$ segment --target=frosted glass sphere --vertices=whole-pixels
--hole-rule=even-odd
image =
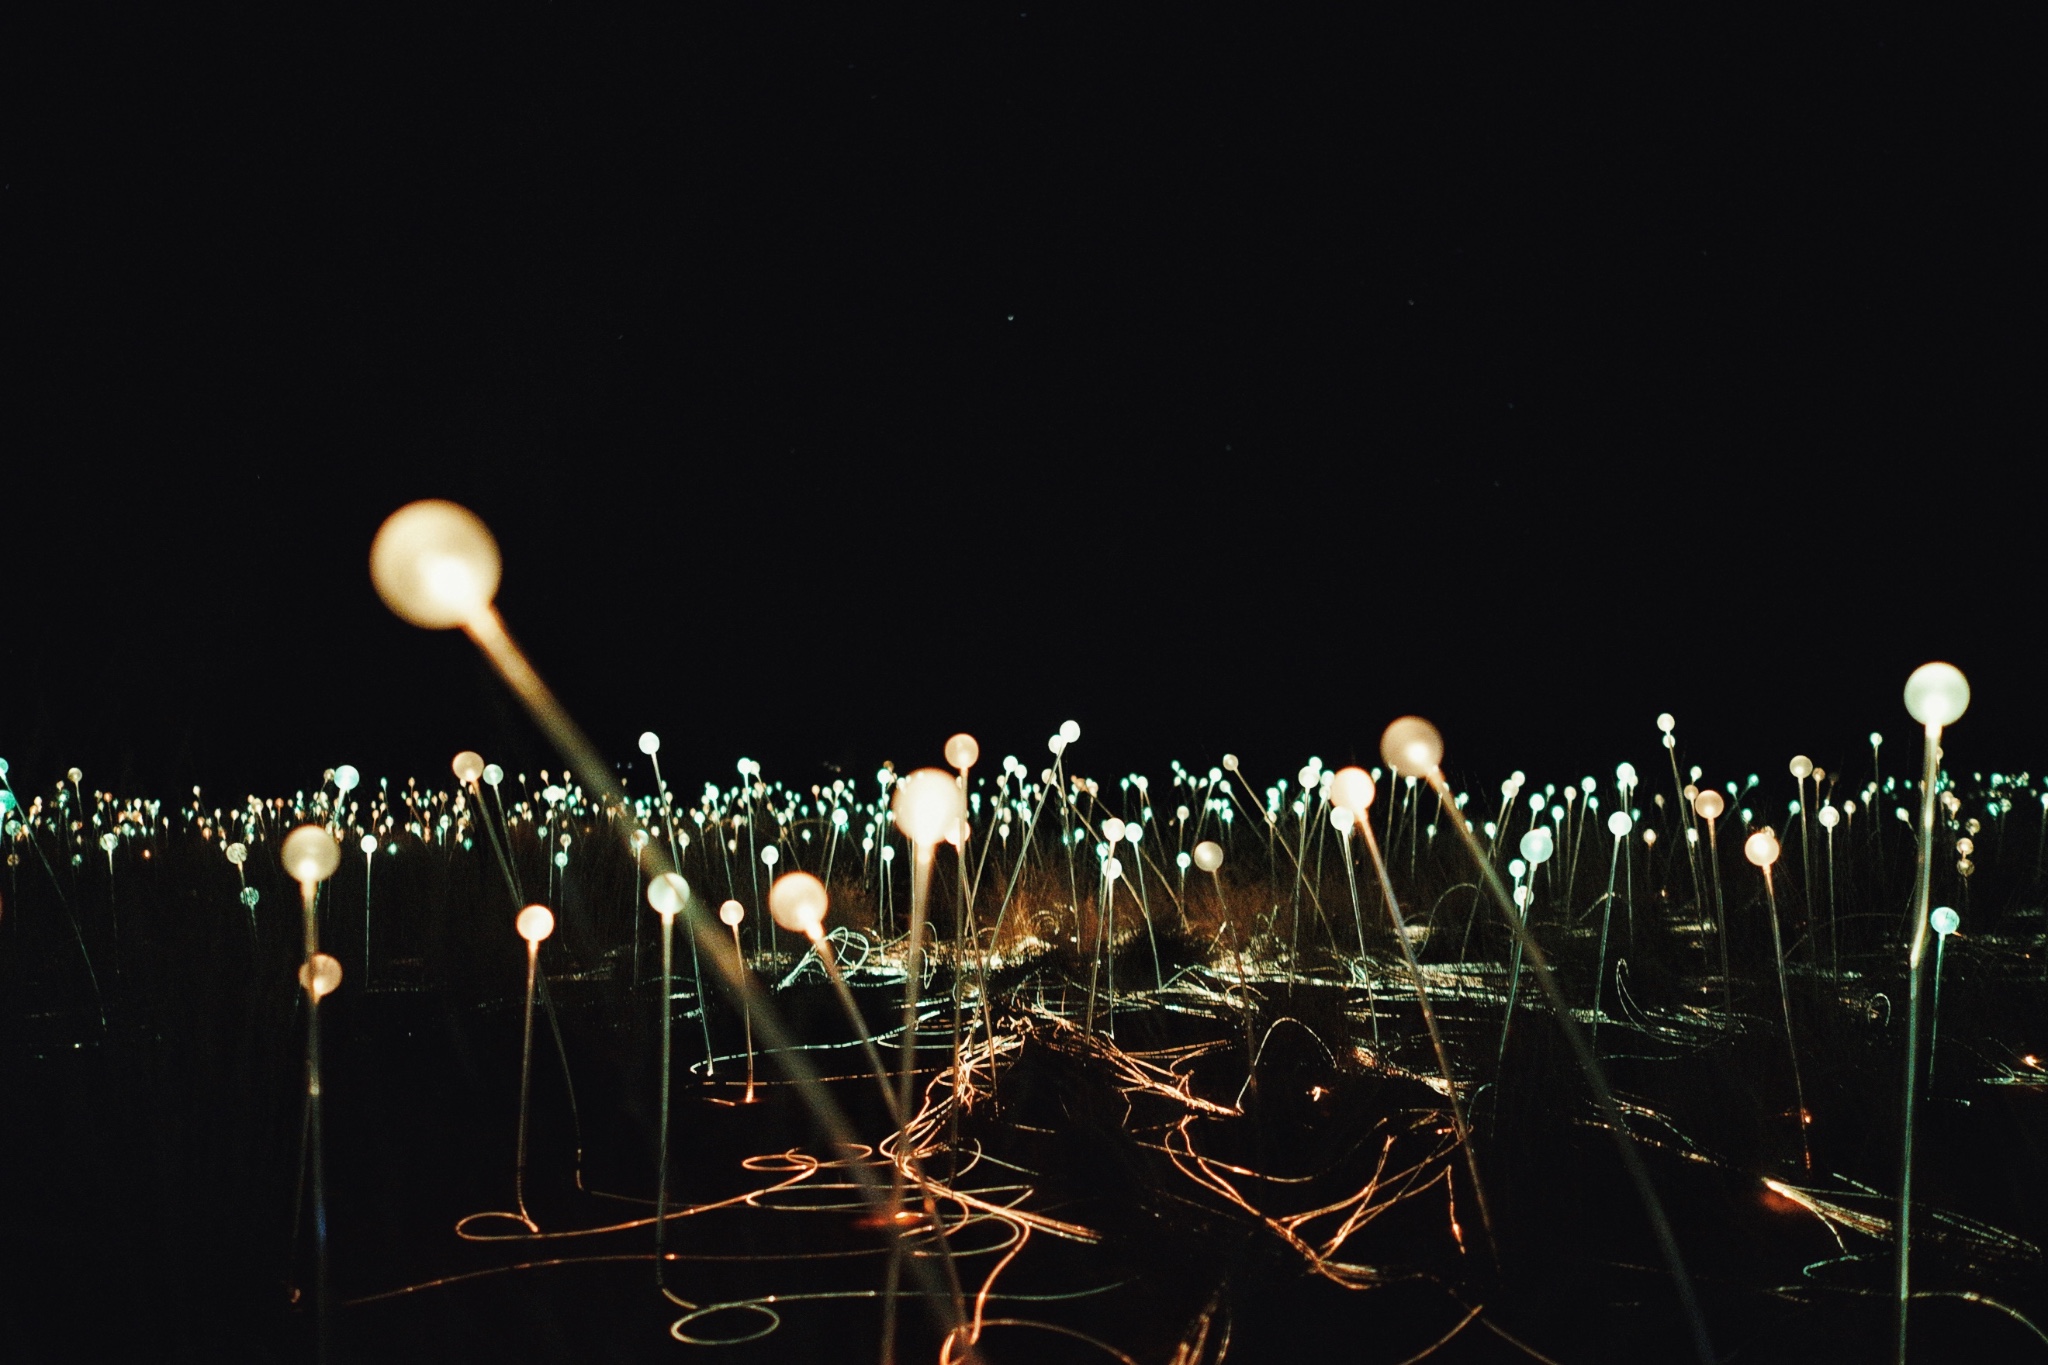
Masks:
[[[537,944],[548,938],[555,929],[555,917],[547,907],[536,904],[524,908],[516,918],[515,927],[520,937],[530,943]]]
[[[952,736],[945,742],[944,755],[948,764],[957,769],[971,768],[978,761],[980,754],[978,742],[969,734],[961,733]]]
[[[297,975],[302,989],[309,990],[316,1001],[332,993],[342,981],[342,965],[333,957],[324,953],[315,953],[308,962],[301,963]]]
[[[1929,923],[1936,933],[1944,937],[1956,931],[1959,925],[1959,915],[1952,907],[1942,906],[1933,910],[1930,915]]]
[[[1437,770],[1443,755],[1443,743],[1441,735],[1433,725],[1420,717],[1408,716],[1397,719],[1386,728],[1381,741],[1381,755],[1391,770],[1405,777],[1425,778]]]
[[[1616,783],[1623,788],[1634,788],[1638,783],[1638,774],[1631,763],[1623,762],[1616,767]]]
[[[1869,741],[1873,748],[1881,746],[1883,736],[1878,732],[1872,731],[1869,736]]]
[[[1346,837],[1350,836],[1357,821],[1357,814],[1351,808],[1341,805],[1333,805],[1330,809],[1329,815],[1331,823],[1338,832]]]
[[[814,938],[820,935],[829,904],[829,897],[823,882],[806,872],[792,871],[777,878],[769,892],[769,909],[774,922],[784,930]]]
[[[743,922],[745,913],[743,905],[736,900],[729,899],[721,904],[717,913],[720,921],[728,927],[736,927]]]
[[[485,764],[480,754],[465,749],[454,756],[450,768],[460,783],[473,784],[484,774]]]
[[[247,855],[246,845],[240,842],[229,844],[225,851],[225,856],[231,864],[239,867],[245,863]]]
[[[1070,719],[1062,723],[1059,729],[1060,736],[1066,743],[1071,744],[1078,741],[1081,733],[1081,729],[1077,722]]]
[[[1235,773],[1239,770],[1240,761],[1234,753],[1227,753],[1222,756],[1222,765],[1225,770]]]
[[[1905,706],[1911,716],[1924,726],[1945,726],[1959,719],[1967,709],[1970,698],[1970,688],[1962,673],[1952,665],[1934,661],[1921,666],[1910,675],[1904,690]]]
[[[119,839],[117,835],[110,831],[101,836],[98,842],[101,849],[111,854],[118,845]]]
[[[360,773],[353,765],[344,764],[335,769],[333,779],[338,791],[345,794],[353,790],[360,785]]]
[[[1610,834],[1617,838],[1625,837],[1630,831],[1632,827],[1632,820],[1626,811],[1617,810],[1608,817],[1607,824]]]
[[[1048,751],[1057,757],[1062,754],[1068,742],[1063,736],[1056,733],[1047,740]]]
[[[485,782],[495,788],[501,783],[504,777],[503,769],[497,764],[486,764],[482,771],[482,777]]]
[[[1223,861],[1223,851],[1220,845],[1213,841],[1204,840],[1198,843],[1193,852],[1194,863],[1201,871],[1213,873],[1219,869]]]
[[[1725,801],[1719,793],[1711,789],[1699,790],[1692,800],[1695,812],[1699,817],[1712,821],[1718,818],[1725,809]]]
[[[444,629],[467,625],[489,609],[500,582],[501,562],[498,546],[485,524],[466,508],[444,500],[423,500],[403,506],[383,523],[371,546],[370,566],[372,579],[385,604],[399,617],[422,627]]]
[[[1539,826],[1525,833],[1519,844],[1520,852],[1531,864],[1540,865],[1553,856],[1555,848],[1553,835],[1547,827]]]
[[[1747,837],[1744,846],[1745,857],[1754,865],[1761,868],[1768,868],[1776,862],[1780,853],[1780,841],[1768,830],[1761,830]]]
[[[649,905],[655,912],[666,917],[680,913],[687,903],[689,892],[688,884],[681,875],[673,872],[664,872],[651,879],[646,894]]]
[[[964,815],[964,800],[954,776],[942,770],[926,767],[915,771],[896,784],[891,803],[892,818],[897,828],[915,845],[929,848],[944,840],[953,832]]]
[[[313,825],[304,825],[294,830],[285,838],[281,850],[281,860],[288,875],[302,884],[323,881],[334,873],[340,862],[339,844],[323,829]]]
[[[1116,817],[1110,817],[1103,822],[1102,829],[1102,836],[1105,841],[1113,846],[1122,840],[1126,833],[1126,826],[1124,821]]]
[[[1787,770],[1797,779],[1802,780],[1814,774],[1814,767],[1810,759],[1802,754],[1791,759]]]
[[[1376,787],[1370,774],[1355,765],[1338,770],[1330,783],[1329,798],[1334,805],[1345,807],[1355,813],[1361,813],[1370,809],[1376,797]]]
[[[638,748],[643,754],[651,756],[657,754],[660,748],[660,740],[657,734],[651,731],[645,731],[638,737]]]
[[[1122,873],[1122,865],[1119,859],[1111,857],[1104,860],[1103,867],[1103,872],[1106,879],[1113,881],[1119,878]]]
[[[1831,805],[1825,805],[1818,813],[1817,819],[1824,829],[1831,830],[1837,826],[1841,817],[1839,811]]]
[[[1675,717],[1670,713],[1659,713],[1656,720],[1657,728],[1666,735],[1671,734],[1675,727]]]
[[[1643,836],[1646,846],[1654,846],[1658,835],[1654,829],[1644,829]]]
[[[760,860],[764,865],[772,868],[779,860],[779,851],[775,846],[771,845],[760,850]]]

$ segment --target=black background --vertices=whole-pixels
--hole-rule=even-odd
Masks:
[[[1654,713],[1675,710],[1689,758],[1776,773],[1795,749],[1861,776],[1876,727],[1896,772],[1912,763],[1898,689],[1913,664],[1945,656],[1971,674],[1977,704],[1950,744],[1959,767],[2027,767],[2048,731],[2034,700],[2039,242],[2025,215],[2041,162],[2020,37],[1958,11],[1561,17],[1475,6],[1414,16],[1105,6],[945,7],[884,16],[836,7],[697,7],[662,21],[511,4],[480,14],[201,17],[169,8],[72,17],[74,32],[16,33],[5,191],[13,414],[0,473],[0,747],[27,788],[71,765],[134,794],[311,786],[327,766],[438,775],[458,747],[528,767],[546,751],[465,641],[401,625],[373,597],[364,558],[380,518],[415,496],[457,498],[490,521],[507,556],[500,608],[599,744],[624,760],[641,728],[661,730],[670,774],[692,783],[749,754],[789,779],[933,761],[956,728],[1032,761],[1061,719],[1081,721],[1080,771],[1242,754],[1256,775],[1373,752],[1384,721],[1412,709],[1445,727],[1454,768],[1573,775],[1655,755]]]

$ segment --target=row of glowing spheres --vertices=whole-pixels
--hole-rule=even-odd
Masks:
[[[503,569],[499,548],[487,527],[468,509],[444,500],[425,500],[406,505],[386,520],[373,542],[370,568],[378,593],[396,615],[424,628],[472,627],[490,614]],[[922,856],[957,833],[966,814],[961,784],[951,772],[922,768],[896,785],[891,811],[895,824]],[[1906,709],[1933,737],[1964,714],[1971,696],[1966,678],[1955,666],[1935,661],[1913,671],[1904,688]],[[1380,752],[1390,771],[1407,778],[1441,780],[1442,736],[1428,721],[1413,716],[1396,719],[1383,734]],[[779,927],[815,939],[821,934],[829,899],[822,883],[808,872],[789,872],[771,887],[770,912]],[[1377,795],[1371,775],[1355,766],[1337,772],[1329,790],[1333,822],[1347,838]],[[679,913],[688,902],[688,883],[673,871],[655,878],[648,890],[650,905],[664,917]],[[1766,870],[1777,861],[1781,845],[1767,828],[1749,835],[1743,850],[1749,862]],[[964,733],[947,741],[946,760],[963,772],[979,758],[978,744]],[[521,914],[521,934],[536,943],[552,928],[552,915],[536,905]],[[1525,837],[1523,852],[1532,862],[1545,862],[1552,852],[1548,831],[1538,828]],[[1221,847],[1206,840],[1193,851],[1196,865],[1211,874],[1221,865]],[[484,769],[480,757],[467,751],[456,759],[457,777],[471,783]],[[1717,792],[1700,791],[1695,813],[1711,821],[1725,808]],[[293,835],[313,834],[326,846],[327,876],[339,858],[331,839],[312,826]],[[1608,819],[1609,832],[1620,838],[1631,826],[1626,812],[1616,811]],[[736,926],[744,910],[730,900],[720,910],[721,921]],[[527,934],[528,915],[547,916],[546,931]],[[1660,717],[1669,744],[1672,724]]]

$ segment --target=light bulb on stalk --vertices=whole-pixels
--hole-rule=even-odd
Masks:
[[[1382,758],[1393,771],[1404,777],[1427,778],[1439,770],[1444,750],[1442,736],[1435,726],[1420,717],[1406,716],[1393,721],[1383,733],[1381,745]]]
[[[473,751],[465,750],[456,754],[451,763],[451,770],[459,782],[465,785],[473,785],[484,775],[485,763],[481,755]]]
[[[1780,843],[1770,830],[1761,830],[1750,835],[1745,842],[1744,849],[1745,857],[1755,866],[1768,869],[1775,864],[1781,852]]]
[[[1346,808],[1361,818],[1372,805],[1376,797],[1376,787],[1370,774],[1355,765],[1338,770],[1332,779],[1329,790],[1329,799],[1333,805]]]
[[[497,544],[485,524],[466,508],[446,500],[423,500],[403,506],[382,524],[372,544],[370,560],[372,579],[386,605],[401,618],[424,628],[447,629],[470,625],[490,610],[501,576],[501,560]]]
[[[340,848],[334,838],[319,826],[303,825],[291,832],[283,842],[280,853],[281,861],[288,874],[303,887],[309,888],[333,875],[340,863]]]
[[[337,989],[342,979],[342,967],[336,958],[324,953],[314,953],[307,963],[302,963],[298,970],[298,980],[301,988],[307,990],[316,1002],[323,999]]]
[[[824,885],[818,878],[807,872],[791,871],[777,878],[771,886],[768,901],[771,916],[779,927],[788,932],[798,934],[815,943],[823,937],[823,926],[829,907],[829,896]],[[727,902],[736,908],[737,903]]]
[[[964,815],[964,801],[953,777],[941,770],[928,768],[915,771],[896,783],[891,802],[892,819],[899,830],[928,859],[932,848],[944,840]]]
[[[944,753],[947,763],[955,769],[965,770],[974,766],[978,761],[980,753],[978,743],[970,734],[958,733],[949,738],[944,747]]]
[[[1951,664],[1936,662],[1923,665],[1910,674],[1904,690],[1905,705],[1910,715],[1924,726],[1937,730],[1961,718],[1970,702],[1970,689],[1964,675]]]
[[[555,927],[555,917],[547,907],[536,904],[525,907],[516,918],[515,927],[519,936],[529,944],[536,946],[551,936]]]
[[[1207,873],[1215,873],[1221,866],[1224,859],[1223,850],[1217,842],[1204,840],[1197,844],[1193,852],[1193,862],[1198,869]]]

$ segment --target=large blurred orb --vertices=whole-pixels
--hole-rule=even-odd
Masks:
[[[473,784],[483,775],[485,764],[480,754],[473,751],[464,750],[455,755],[451,765],[452,771],[459,781],[465,784]]]
[[[1909,676],[1904,691],[1905,707],[1914,719],[1924,726],[1946,726],[1964,715],[1970,700],[1970,689],[1964,675],[1952,665],[1940,661],[1921,665]]]
[[[294,880],[303,884],[323,881],[334,873],[340,863],[340,849],[334,838],[319,826],[305,825],[292,831],[282,843],[281,860],[286,871]]]
[[[308,962],[300,963],[297,975],[301,988],[309,990],[316,1001],[333,992],[341,984],[342,974],[341,964],[333,957],[324,953],[315,953]]]
[[[477,619],[490,607],[500,582],[501,562],[498,546],[485,524],[467,509],[448,501],[435,499],[412,502],[391,515],[381,526],[371,546],[371,576],[381,598],[394,613],[417,626],[439,629],[458,627]]]
[[[1348,766],[1334,773],[1329,790],[1329,798],[1333,805],[1341,806],[1359,814],[1369,810],[1376,798],[1376,787],[1370,774],[1357,766]]]
[[[929,848],[946,839],[957,827],[965,812],[965,803],[954,776],[942,770],[926,768],[915,771],[896,783],[891,802],[892,818],[897,827],[914,845]]]
[[[650,907],[664,917],[672,916],[681,912],[687,904],[689,889],[686,881],[681,875],[674,872],[664,872],[650,879],[646,895]]]
[[[829,897],[823,882],[807,872],[791,871],[776,879],[769,892],[769,909],[774,922],[785,931],[802,934],[814,939],[820,935],[829,904]]]
[[[1554,839],[1548,827],[1538,826],[1525,833],[1519,844],[1522,855],[1532,864],[1539,865],[1549,860],[1555,852]]]
[[[1213,873],[1219,869],[1224,859],[1222,847],[1214,841],[1205,840],[1198,843],[1193,851],[1193,861],[1198,868],[1205,872]]]
[[[1768,868],[1776,862],[1780,853],[1780,841],[1768,830],[1761,830],[1749,836],[1744,845],[1745,857],[1754,865],[1760,868]]]
[[[530,943],[537,944],[548,938],[555,929],[555,917],[547,907],[537,904],[525,907],[516,918],[515,927],[520,937]]]
[[[1440,733],[1431,723],[1419,717],[1407,716],[1398,719],[1388,726],[1382,737],[1381,750],[1383,759],[1393,771],[1405,777],[1426,778],[1437,770],[1443,755],[1443,742]]]

